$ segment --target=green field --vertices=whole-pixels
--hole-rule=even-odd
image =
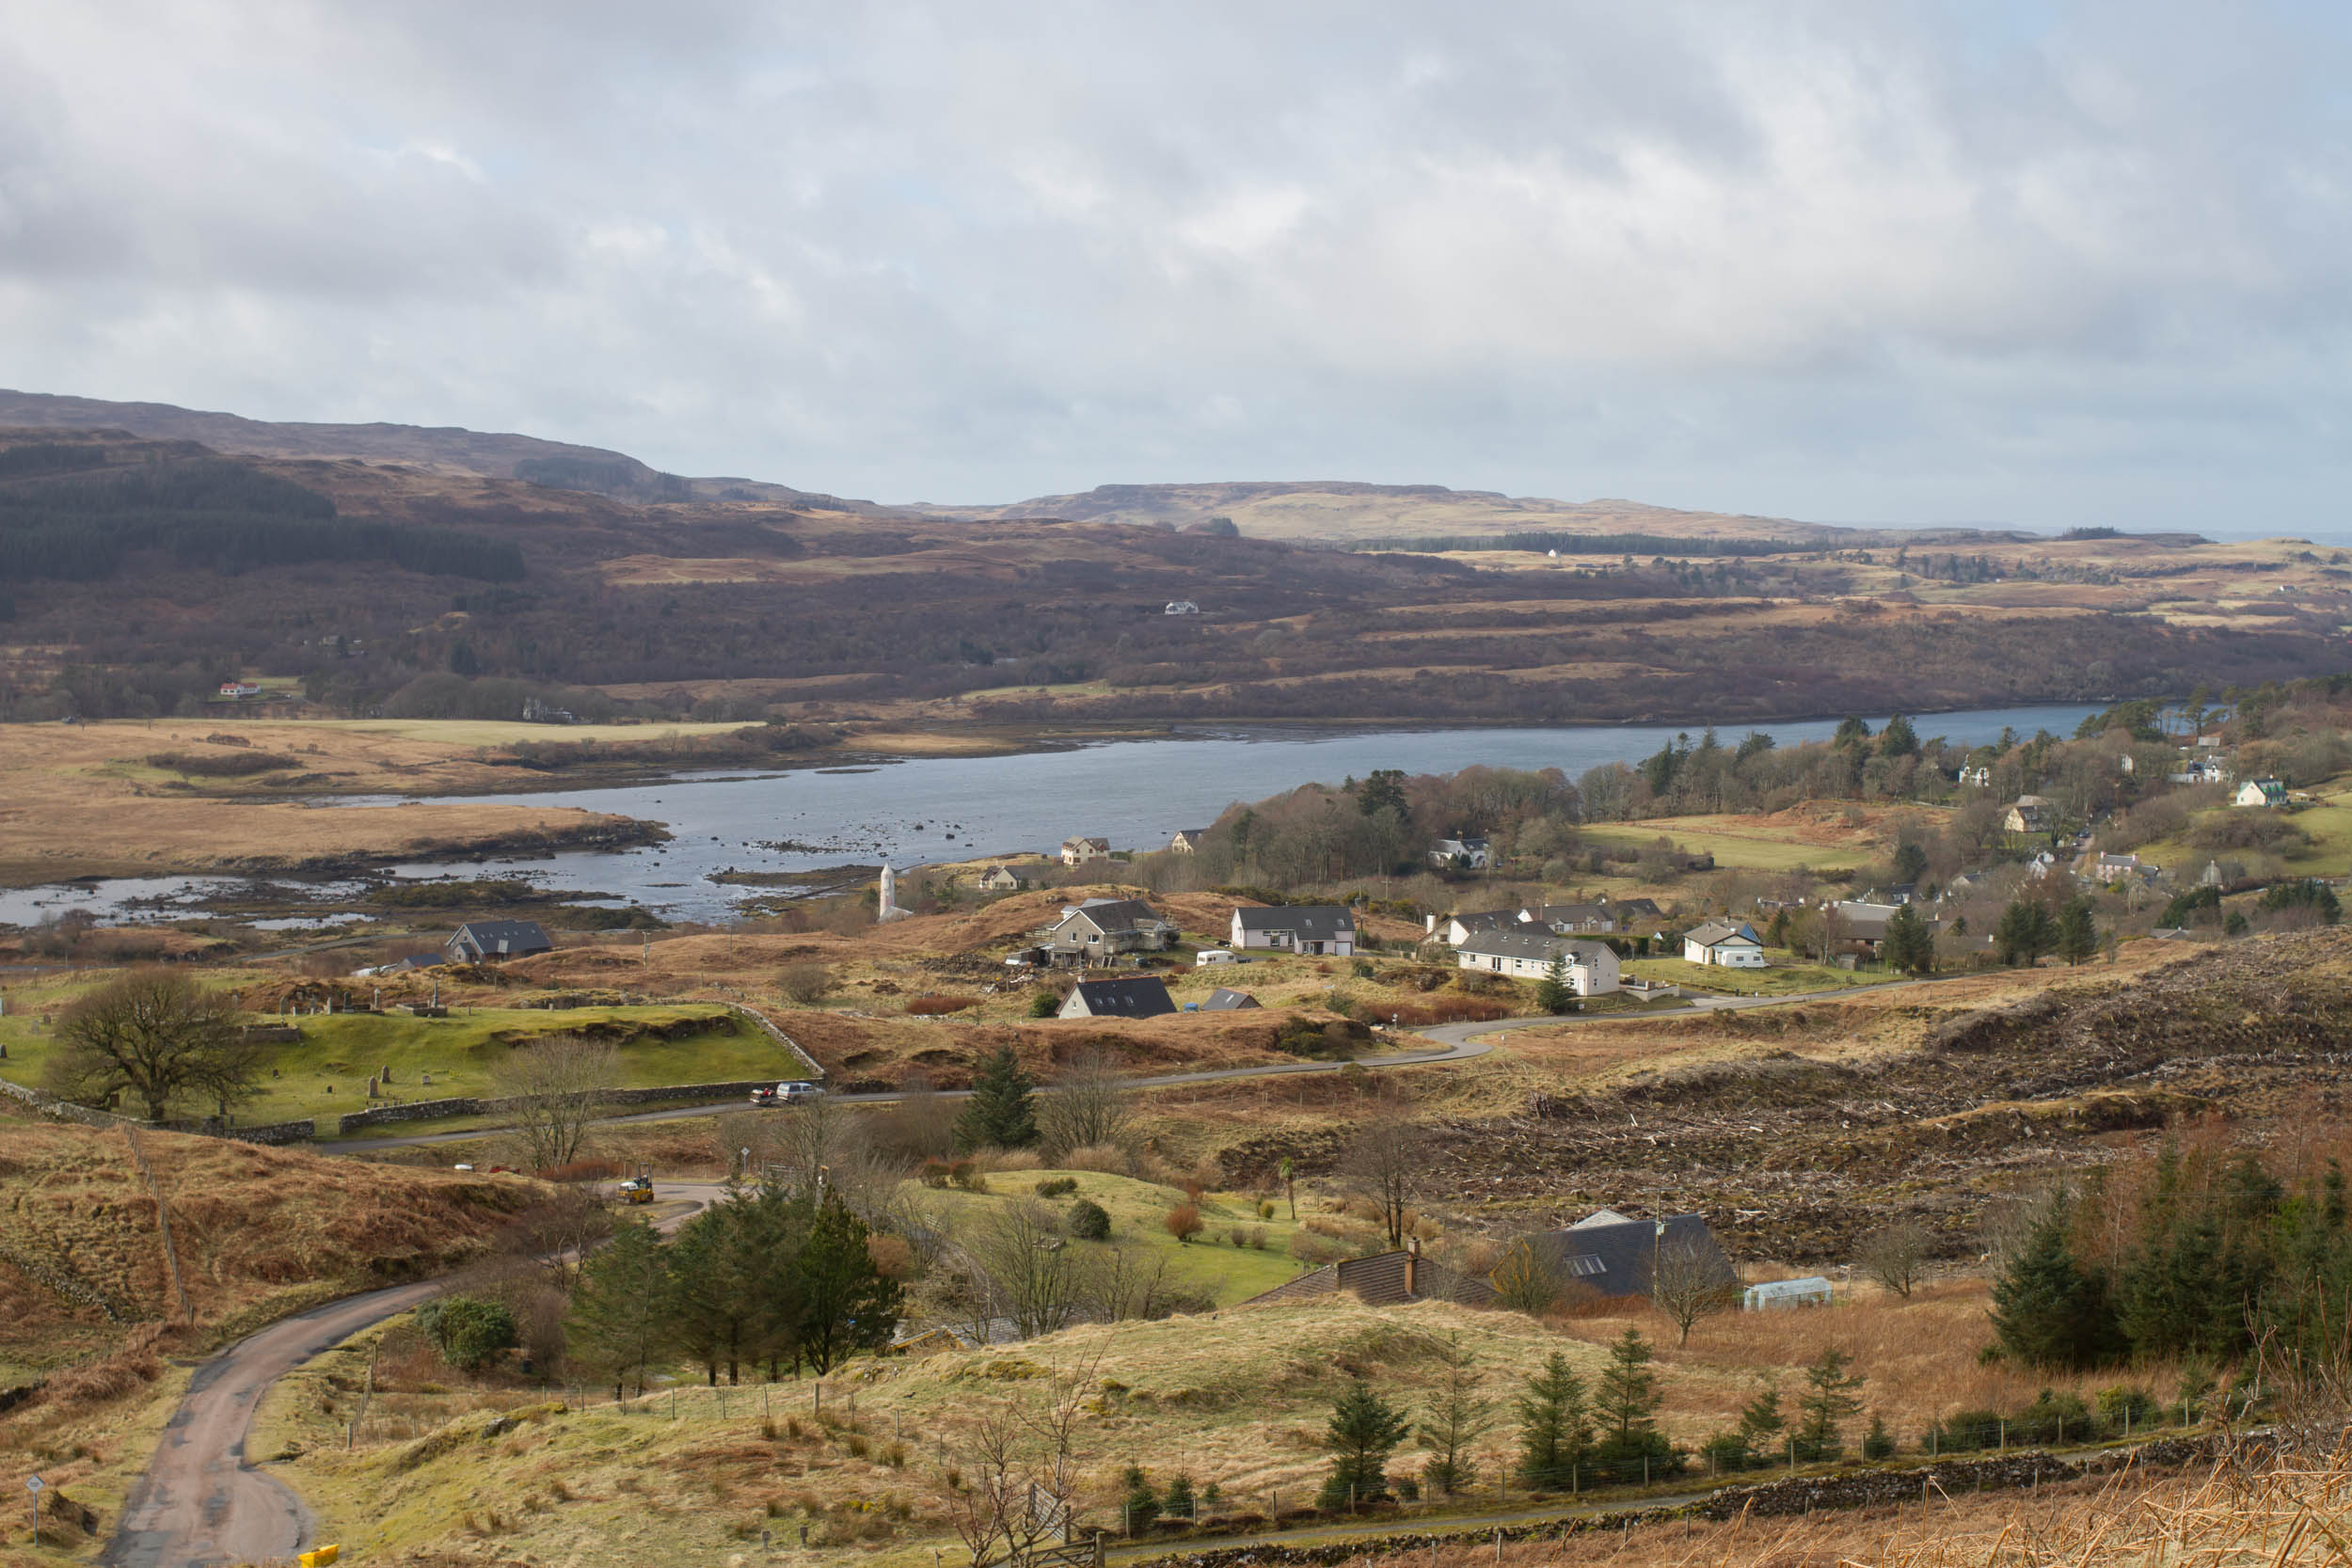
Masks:
[[[1692,825],[1716,820],[1709,818],[1659,818],[1631,824],[1581,827],[1578,836],[1593,843],[1640,849],[1648,847],[1662,836],[1691,853],[1710,853],[1721,867],[1779,871],[1806,867],[1819,870],[1858,868],[1880,857],[1880,848],[1864,841],[1824,846],[1789,837],[1776,837]]]
[[[1757,971],[1692,963],[1679,958],[1631,959],[1622,964],[1623,973],[1629,977],[1672,983],[1692,990],[1743,996],[1798,995],[1887,982],[1896,976],[1883,971],[1851,971],[1799,961],[1791,955],[1768,953],[1770,967]]]
[[[330,1128],[333,1117],[368,1108],[366,1080],[380,1067],[392,1069],[390,1093],[402,1101],[491,1094],[493,1069],[514,1046],[540,1037],[583,1032],[615,1041],[621,1067],[617,1088],[798,1076],[803,1069],[764,1035],[718,1006],[682,1006],[568,1009],[473,1009],[441,1021],[398,1015],[343,1014],[290,1019],[304,1034],[299,1042],[266,1047],[260,1094],[235,1106],[237,1119],[249,1124],[318,1117]],[[0,1020],[0,1038],[8,1050],[0,1076],[39,1086],[55,1037],[12,988],[10,1016]],[[190,1104],[181,1114],[197,1115],[209,1108]],[[256,1022],[282,1022],[270,1015],[253,1015]]]
[[[987,1194],[923,1189],[919,1197],[949,1222],[977,1215],[988,1207],[1033,1197],[1039,1180],[1066,1176],[1079,1183],[1075,1194],[1043,1201],[1064,1216],[1080,1196],[1100,1204],[1112,1218],[1112,1242],[1131,1251],[1141,1251],[1147,1264],[1165,1261],[1168,1287],[1207,1295],[1221,1307],[1244,1300],[1290,1280],[1307,1268],[1287,1250],[1298,1227],[1289,1220],[1287,1207],[1278,1198],[1273,1218],[1260,1218],[1255,1196],[1236,1194],[1204,1194],[1198,1206],[1206,1227],[1189,1243],[1180,1243],[1164,1228],[1164,1216],[1185,1196],[1176,1189],[1129,1178],[1085,1171],[1025,1171],[992,1174]],[[1235,1226],[1265,1232],[1264,1249],[1232,1245],[1228,1232]],[[1067,1244],[1083,1249],[1101,1248],[1108,1243],[1073,1241]]]
[[[2309,851],[2274,859],[2289,875],[2342,877],[2352,867],[2352,790],[2338,789],[2333,793],[2319,792],[2320,804],[2282,814],[2313,842]],[[2250,863],[2267,858],[2259,851],[2205,849],[2194,846],[2183,837],[2155,842],[2137,851],[2142,858],[2165,868],[2179,886],[2193,887],[2197,877],[2210,861],[2234,859]],[[2200,821],[2223,816],[2232,813],[2258,809],[2225,806],[2201,815]]]

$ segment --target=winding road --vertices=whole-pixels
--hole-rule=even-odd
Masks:
[[[147,1468],[129,1495],[122,1520],[99,1560],[109,1568],[200,1568],[290,1559],[310,1544],[314,1521],[296,1493],[249,1460],[245,1449],[261,1399],[278,1378],[323,1352],[436,1294],[439,1282],[427,1280],[345,1298],[279,1322],[225,1350],[199,1369]],[[665,1183],[668,1199],[685,1199],[690,1206],[656,1223],[669,1231],[721,1196],[725,1189],[712,1183]]]

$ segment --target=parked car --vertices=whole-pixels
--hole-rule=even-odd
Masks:
[[[824,1093],[820,1085],[807,1081],[784,1081],[771,1087],[763,1086],[750,1092],[751,1103],[759,1106],[774,1106],[813,1101]]]

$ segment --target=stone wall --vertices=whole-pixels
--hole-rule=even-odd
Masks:
[[[511,1098],[481,1099],[459,1098],[408,1102],[343,1115],[339,1118],[338,1132],[344,1135],[368,1127],[409,1121],[474,1115],[496,1115],[515,1110],[520,1102]],[[771,1087],[781,1080],[772,1077],[756,1080],[608,1090],[599,1097],[604,1105],[613,1107],[677,1102],[715,1101],[739,1098],[746,1101],[753,1088]]]
[[[0,1094],[20,1101],[41,1115],[99,1128],[109,1128],[124,1124],[142,1125],[135,1118],[70,1102],[40,1090],[0,1079]]]

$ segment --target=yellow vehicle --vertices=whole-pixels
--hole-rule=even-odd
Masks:
[[[654,1187],[649,1175],[642,1173],[636,1177],[624,1180],[618,1189],[622,1202],[628,1205],[650,1205],[654,1199]]]

